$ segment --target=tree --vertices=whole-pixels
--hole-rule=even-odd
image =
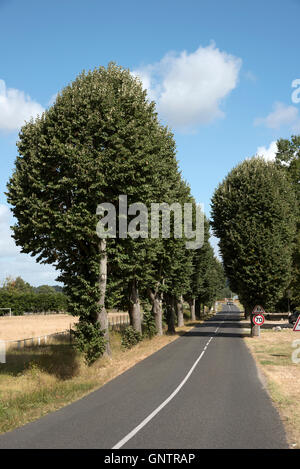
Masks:
[[[33,288],[29,283],[24,281],[19,275],[16,279],[9,277],[6,278],[3,284],[3,289],[7,291],[9,291],[13,293],[32,293],[34,289]]]
[[[98,335],[100,350],[105,339],[107,354],[109,349],[108,322],[106,308],[107,266],[113,276],[127,275],[126,279],[130,305],[131,322],[138,330],[140,326],[138,287],[145,258],[144,240],[99,239],[96,233],[97,218],[96,211],[97,205],[106,202],[118,207],[120,194],[128,194],[128,204],[135,202],[149,203],[162,199],[162,194],[168,184],[168,175],[176,163],[172,133],[158,123],[154,102],[149,102],[140,82],[127,70],[110,63],[107,68],[101,67],[80,75],[58,95],[55,103],[41,116],[22,127],[18,144],[19,154],[17,158],[15,171],[9,182],[7,196],[17,222],[13,229],[16,244],[22,247],[22,252],[37,256],[37,262],[53,264],[60,273],[57,280],[63,282],[69,299],[69,311],[80,318],[80,323],[88,323],[88,328],[83,325],[79,332],[81,341],[85,330],[93,338],[93,348]],[[92,333],[91,327],[95,327],[95,334]]]
[[[211,245],[208,253],[209,257],[209,263],[206,271],[204,277],[204,292],[201,298],[201,302],[210,309],[213,305],[215,301],[224,287],[225,283],[224,269],[221,263],[214,255],[213,249]]]
[[[191,311],[191,317],[193,320],[197,317],[201,317],[201,308],[204,313],[204,306],[211,307],[219,292],[224,287],[225,281],[223,268],[220,262],[215,258],[213,249],[210,244],[209,240],[210,236],[209,229],[209,222],[205,216],[204,221],[204,239],[203,246],[199,249],[193,252],[191,281],[189,290],[186,294],[186,298],[189,303]]]
[[[35,292],[41,294],[54,294],[56,293],[55,289],[51,286],[47,285],[41,285],[35,289]]]
[[[115,241],[110,242],[110,253],[108,257],[108,266],[110,273],[109,285],[110,291],[116,299],[115,307],[128,308],[131,324],[136,331],[141,332],[141,313],[140,308],[141,292],[145,297],[156,280],[163,251],[161,236],[153,239],[141,236],[133,239],[129,237],[122,240],[118,235]],[[175,142],[172,134],[165,128],[158,126],[152,137],[152,144],[155,143],[155,147],[145,163],[147,172],[151,157],[153,166],[152,179],[145,188],[141,186],[130,189],[130,197],[128,197],[128,203],[137,201],[142,202],[148,211],[148,219],[147,224],[149,237],[151,232],[149,219],[152,208],[151,203],[171,203],[177,200],[178,196],[176,190],[181,180],[175,153]],[[135,228],[137,235],[142,234],[143,228],[140,224]],[[134,221],[132,216],[127,219],[130,224]]]
[[[216,190],[212,199],[212,226],[215,234],[220,240],[219,246],[223,259],[226,276],[229,280],[231,289],[237,293],[248,315],[257,303],[268,309],[274,308],[290,281],[291,276],[293,243],[296,228],[295,223],[296,200],[293,189],[284,171],[275,164],[256,157],[245,161],[234,168]]]
[[[296,193],[298,210],[297,217],[297,230],[295,240],[295,248],[293,254],[293,266],[291,283],[288,287],[284,297],[281,301],[281,309],[286,309],[288,302],[294,308],[300,305],[300,209],[299,211],[300,203],[300,183],[299,185],[300,177],[300,135],[298,136],[292,136],[290,140],[284,139],[280,139],[277,143],[278,150],[276,156],[276,162],[287,174],[292,183]]]

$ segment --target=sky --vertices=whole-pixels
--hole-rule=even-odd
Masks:
[[[143,2],[134,0],[105,2],[100,0],[54,0],[50,1],[22,0],[0,0],[0,283],[9,275],[15,277],[19,275],[33,285],[55,284],[57,273],[52,266],[37,264],[34,258],[21,253],[11,237],[10,226],[13,222],[5,194],[7,182],[13,171],[17,150],[18,131],[25,121],[41,113],[54,102],[56,94],[84,69],[88,70],[113,61],[140,77],[151,99],[155,100],[160,121],[172,129],[177,145],[177,156],[183,176],[190,184],[192,193],[198,202],[204,204],[206,215],[210,215],[210,200],[215,189],[233,167],[246,158],[259,154],[270,160],[275,156],[277,139],[300,133],[300,97],[299,32],[300,0],[250,0],[209,0],[170,0]]]

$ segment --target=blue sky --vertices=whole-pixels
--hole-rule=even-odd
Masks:
[[[13,169],[18,131],[24,120],[46,108],[55,94],[82,71],[114,61],[140,76],[151,97],[155,99],[161,120],[173,129],[177,145],[179,162],[184,178],[190,183],[193,194],[198,202],[203,202],[208,216],[210,199],[216,186],[237,163],[258,152],[272,159],[276,150],[276,139],[300,132],[300,103],[292,101],[292,92],[297,90],[297,84],[292,89],[292,81],[300,79],[299,50],[299,32],[300,0],[228,1],[170,0],[146,2],[137,1],[55,0],[44,2],[33,0],[0,0],[0,260],[0,282],[8,275],[20,275],[32,284],[53,283],[57,273],[50,267],[37,265],[29,256],[20,254],[10,238],[8,226],[11,222],[4,191],[8,179]]]

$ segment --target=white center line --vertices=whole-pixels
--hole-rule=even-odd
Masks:
[[[208,346],[214,337],[213,335],[208,341],[205,346],[202,352],[194,363],[185,377],[182,381],[169,397],[161,404],[150,414],[137,426],[129,433],[115,445],[114,445],[112,449],[119,449],[122,447],[131,439],[145,426],[173,399],[178,393],[187,381],[193,372],[199,362],[202,358]],[[215,335],[219,330],[220,326],[214,331]],[[220,323],[223,324],[224,320]]]

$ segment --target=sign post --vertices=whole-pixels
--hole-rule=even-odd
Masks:
[[[260,337],[260,326],[264,324],[265,320],[264,316],[265,312],[262,306],[258,305],[253,309],[251,316],[251,335],[252,337],[256,336]]]

